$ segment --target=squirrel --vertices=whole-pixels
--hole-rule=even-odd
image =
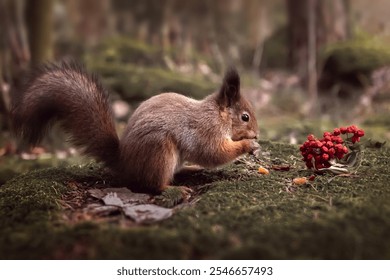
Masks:
[[[85,67],[74,61],[63,61],[56,63],[49,63],[33,71],[24,88],[15,98],[11,111],[14,133],[32,145],[38,144],[53,123],[58,122],[63,130],[70,135],[70,142],[75,146],[83,149],[83,154],[90,156],[101,162],[130,189],[137,192],[159,194],[169,187],[174,175],[179,172],[186,161],[206,168],[211,168],[231,162],[241,155],[255,152],[260,147],[256,141],[258,134],[258,126],[252,106],[240,93],[240,78],[235,68],[230,68],[226,71],[220,89],[201,100],[196,100],[177,93],[161,93],[141,103],[129,119],[123,134],[120,138],[116,131],[108,93],[97,76],[86,71]]]

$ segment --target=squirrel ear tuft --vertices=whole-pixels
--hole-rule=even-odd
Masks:
[[[236,69],[234,67],[230,67],[226,72],[223,81],[222,85],[219,92],[218,99],[220,106],[225,107],[229,107],[239,101],[240,97],[240,78],[238,74]]]

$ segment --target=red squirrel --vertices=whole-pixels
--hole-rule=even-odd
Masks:
[[[175,173],[179,171],[186,161],[206,168],[210,168],[225,164],[246,153],[252,153],[260,147],[256,140],[258,133],[258,126],[253,109],[247,100],[240,94],[240,79],[236,70],[232,68],[226,72],[220,90],[201,100],[195,100],[177,93],[161,93],[141,103],[131,116],[123,135],[119,138],[115,128],[112,110],[110,106],[108,93],[96,76],[88,73],[79,63],[61,61],[63,62],[47,64],[34,72],[22,91],[14,100],[11,113],[15,133],[33,145],[38,144],[53,122],[59,122],[63,130],[69,134],[71,143],[77,147],[83,148],[83,153],[103,162],[130,190],[148,193],[160,193],[168,187]]]

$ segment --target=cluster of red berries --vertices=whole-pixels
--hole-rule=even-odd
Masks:
[[[311,134],[300,148],[300,150],[307,167],[310,169],[314,167],[316,169],[327,168],[331,166],[329,161],[336,158],[341,160],[348,152],[348,148],[343,145],[344,141],[340,135],[343,134],[347,134],[347,139],[345,140],[354,143],[360,141],[360,137],[364,136],[364,132],[362,129],[358,129],[355,125],[352,125],[348,127],[334,128],[333,133],[325,132],[322,139],[317,139]],[[352,136],[348,138],[348,134],[352,134]]]

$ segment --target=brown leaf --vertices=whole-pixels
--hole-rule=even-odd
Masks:
[[[272,168],[273,170],[280,171],[289,171],[290,169],[290,165],[273,165]]]

